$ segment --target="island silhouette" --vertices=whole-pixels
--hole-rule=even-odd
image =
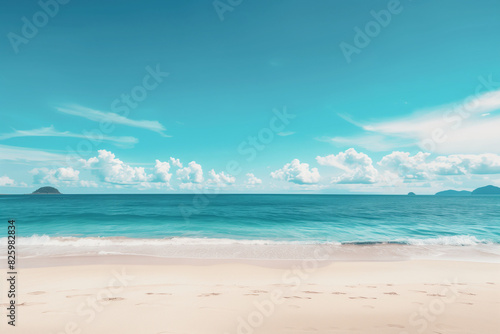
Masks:
[[[58,189],[48,186],[44,186],[46,187],[42,187],[33,192],[32,194],[61,194]]]
[[[462,196],[483,195],[500,195],[500,188],[492,185],[486,185],[488,186],[481,187],[476,189],[471,192],[471,191],[462,190],[462,191],[453,190],[449,190],[441,191],[435,194],[435,195],[440,196]]]

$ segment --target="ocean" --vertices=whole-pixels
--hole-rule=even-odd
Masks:
[[[365,255],[385,254],[389,257],[421,255],[431,256],[462,257],[466,249],[496,259],[500,254],[500,196],[440,197],[434,196],[356,195],[169,195],[121,194],[114,195],[0,195],[0,210],[4,223],[0,230],[0,247],[6,244],[7,221],[15,218],[19,257],[115,254],[133,254],[166,257],[202,257],[235,258],[239,257],[300,258],[310,256],[313,246],[322,245],[337,248],[336,255],[357,252],[365,245]]]

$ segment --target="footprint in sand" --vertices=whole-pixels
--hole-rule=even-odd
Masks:
[[[428,292],[427,291],[419,290],[409,290],[411,291],[420,293],[424,293],[427,294]]]
[[[313,291],[302,291],[303,293],[312,294],[320,294],[323,292]]]
[[[203,297],[216,296],[222,294],[220,293],[206,293],[198,295],[198,297]]]
[[[400,328],[404,328],[404,326],[395,324],[389,324],[386,326],[391,327]]]
[[[375,297],[369,297],[360,296],[356,297],[348,297],[351,299],[378,299]]]
[[[46,304],[47,303],[31,302],[25,302],[21,303],[15,304],[15,306],[30,306]],[[0,306],[7,306],[11,304],[9,304],[0,304]]]
[[[287,296],[282,298],[289,299],[293,298],[296,299],[311,299],[311,297],[307,297],[293,296]]]
[[[118,297],[113,297],[109,298],[104,298],[101,300],[106,301],[119,301],[124,300],[124,298]]]
[[[347,293],[341,292],[332,292],[332,294],[339,295],[344,295]]]
[[[446,297],[446,295],[438,294],[427,294],[427,296],[438,297],[442,298],[445,297]]]
[[[28,306],[39,305],[43,305],[48,303],[38,302],[27,302],[23,304],[25,305],[23,306]]]
[[[157,293],[150,292],[146,293],[146,295],[173,295],[170,293]]]
[[[477,294],[461,291],[457,291],[461,294],[472,296],[474,296]]]
[[[396,292],[384,292],[384,294],[389,295],[400,295]]]
[[[34,291],[32,292],[27,293],[30,295],[37,295],[44,294],[47,292],[43,291]]]

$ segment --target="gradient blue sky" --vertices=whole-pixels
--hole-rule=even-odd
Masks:
[[[42,185],[53,185],[68,193],[155,192],[189,192],[216,188],[224,192],[316,192],[339,193],[430,193],[447,188],[470,189],[487,184],[500,184],[500,137],[499,133],[500,85],[500,3],[496,1],[296,1],[244,1],[233,7],[225,0],[218,2],[231,7],[220,16],[212,1],[73,1],[59,5],[58,11],[29,38],[23,35],[24,16],[30,23],[43,9],[37,1],[18,0],[7,3],[0,13],[0,28],[4,36],[0,43],[0,193],[27,193]],[[146,76],[156,67],[169,74],[134,107],[118,117],[121,95],[140,91]],[[266,135],[277,109],[296,116],[281,130],[272,132],[272,136],[249,162],[248,136]],[[342,42],[356,47],[357,27],[362,31],[368,26],[381,28],[347,60],[342,51]],[[398,8],[384,27],[376,23],[373,13]],[[104,140],[86,140],[88,132],[105,134]],[[103,132],[101,121],[112,121],[112,129]],[[234,160],[239,168],[237,172],[226,164]],[[170,157],[181,160],[182,168],[171,162]],[[27,38],[13,46],[21,38]]]

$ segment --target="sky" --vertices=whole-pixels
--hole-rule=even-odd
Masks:
[[[389,0],[312,1],[302,0],[278,1],[249,0],[172,1],[21,0],[8,2],[0,13],[0,144],[0,193],[27,194],[42,186],[54,186],[64,193],[266,193],[403,194],[409,192],[428,194],[447,189],[469,190],[489,184],[500,185],[500,43],[500,2],[492,0],[460,1]]]

